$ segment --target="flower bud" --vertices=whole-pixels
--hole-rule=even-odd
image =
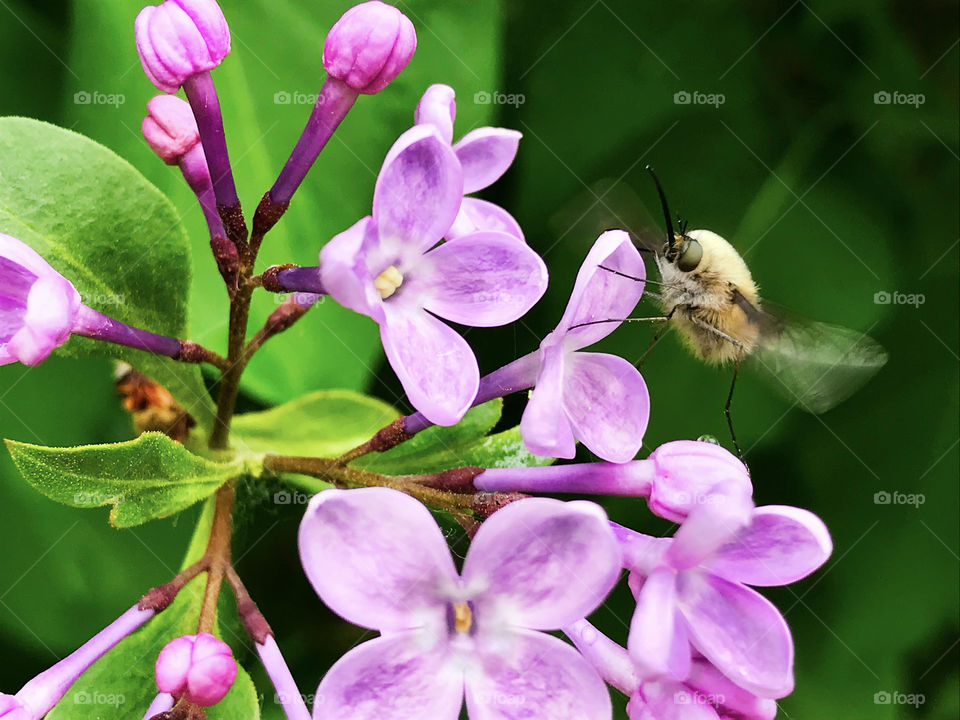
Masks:
[[[237,667],[229,646],[209,633],[178,637],[166,645],[159,655],[155,666],[157,686],[162,691],[204,707],[216,704],[226,696],[236,677]]]
[[[148,116],[142,121],[142,132],[151,149],[168,165],[178,165],[186,154],[200,143],[199,131],[190,105],[185,101],[173,95],[159,95],[151,99],[147,105]]]
[[[158,6],[146,6],[138,15],[135,26],[137,48],[145,73],[158,89],[167,93],[175,93],[190,76],[216,68],[230,51],[230,33],[221,9],[215,0],[167,0]]]
[[[80,295],[71,284],[31,248],[16,238],[0,233],[0,307],[3,311],[0,315],[0,365],[18,361],[26,365],[37,365],[46,359],[54,349],[64,344],[69,337],[81,305]]]
[[[396,8],[376,0],[353,6],[332,27],[326,39],[323,55],[323,64],[329,75],[342,81],[358,93],[374,94],[384,89],[408,64],[416,48],[416,33],[410,20]]]

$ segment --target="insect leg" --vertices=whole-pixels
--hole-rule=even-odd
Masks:
[[[621,318],[587,321],[570,326],[569,331],[577,328],[607,323],[647,322],[667,321],[669,317],[659,317],[627,318]]]
[[[734,369],[733,376],[729,392],[724,409],[724,412],[733,444],[737,452],[739,459],[746,464],[744,460],[743,454],[736,437],[732,421],[731,411],[732,399],[740,364],[737,360],[734,364]]]
[[[648,355],[659,340],[668,326],[671,318],[680,306],[674,306],[667,315],[661,318],[655,318],[663,321],[663,325],[657,329],[657,330],[651,341],[639,360],[635,363],[635,367],[640,368]]]

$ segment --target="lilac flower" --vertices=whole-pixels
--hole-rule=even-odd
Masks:
[[[236,208],[239,204],[226,144],[219,100],[210,73],[230,53],[230,32],[222,11],[215,0],[167,0],[158,6],[146,6],[137,16],[135,26],[137,50],[146,75],[160,91],[173,95],[182,86],[196,118],[218,204],[225,208]]]
[[[614,229],[599,237],[582,265],[565,312],[558,326],[540,344],[538,377],[521,421],[521,431],[527,448],[535,454],[563,458],[573,458],[577,439],[598,456],[612,462],[624,462],[632,459],[640,449],[649,416],[649,394],[639,371],[628,361],[613,355],[580,351],[611,333],[618,325],[612,322],[583,325],[594,321],[626,318],[640,299],[645,284],[624,278],[600,266],[642,279],[645,275],[643,261],[626,232]]]
[[[175,703],[175,698],[168,693],[161,692],[156,695],[144,715],[142,720],[151,720],[157,716],[167,712],[171,710]]]
[[[776,713],[776,701],[759,698],[738,687],[702,658],[692,660],[690,674],[684,682],[667,679],[641,681],[625,648],[610,640],[584,619],[563,629],[584,656],[597,670],[606,682],[631,698],[626,709],[631,720],[716,720],[733,716],[741,720],[772,720]]]
[[[255,642],[256,649],[263,665],[276,691],[276,700],[281,705],[288,720],[310,720],[310,714],[306,707],[304,697],[300,692],[278,647],[273,635],[267,635],[263,642]]]
[[[375,94],[387,87],[408,64],[416,48],[417,40],[414,28],[410,20],[395,7],[376,0],[371,0],[350,8],[331,29],[325,41],[323,56],[323,64],[329,75],[342,81],[358,93]]]
[[[63,345],[72,333],[127,346],[174,358],[199,362],[204,359],[195,353],[198,345],[128,326],[110,318],[83,304],[74,286],[31,248],[16,238],[0,233],[0,365],[16,362],[31,366],[37,365],[47,359],[53,350]]]
[[[717,510],[700,514],[723,528],[710,532],[705,520],[690,533],[685,524],[673,539],[650,537],[615,527],[623,549],[625,566],[631,570],[630,584],[638,601],[627,645],[643,678],[684,680],[691,675],[692,647],[735,684],[760,698],[779,698],[792,692],[793,644],[789,629],[774,605],[746,585],[769,586],[789,584],[813,572],[825,562],[833,548],[826,526],[814,514],[793,507],[767,506],[754,509],[750,523],[718,548],[714,542],[704,542],[700,530],[716,537],[726,533],[731,519]]]
[[[653,513],[676,522],[686,519],[697,506],[720,503],[724,493],[750,497],[752,493],[752,484],[746,468],[732,453],[713,443],[693,441],[674,441],[660,446],[646,459],[619,463],[600,462],[533,467],[495,468],[486,469],[472,481],[476,489],[487,492],[562,493],[593,494],[646,498]]]
[[[26,683],[16,695],[0,694],[0,719],[5,720],[39,720],[53,709],[67,691],[90,666],[122,640],[156,614],[154,610],[141,610],[135,605],[70,655]]]
[[[388,153],[375,186],[373,214],[331,240],[320,253],[322,287],[341,304],[374,319],[380,326],[384,349],[412,404],[433,423],[444,425],[457,423],[477,395],[479,372],[476,360],[467,342],[438,318],[476,327],[498,326],[520,318],[537,302],[546,289],[547,271],[541,259],[524,243],[506,233],[480,232],[437,245],[457,215],[462,197],[462,172],[455,154],[430,125],[418,125],[402,135]]]
[[[490,127],[482,127],[471,131],[452,146],[462,166],[465,195],[484,189],[500,178],[511,165],[515,157],[522,134],[514,130]],[[445,236],[451,239],[482,230],[505,232],[523,240],[524,236],[518,223],[506,210],[492,203],[475,198],[465,197],[455,221]],[[446,85],[436,84],[429,87],[421,98],[415,113],[415,122],[432,124],[447,144],[452,143],[456,106],[454,89]]]
[[[331,28],[324,45],[323,64],[328,73],[306,126],[277,180],[263,200],[255,221],[255,233],[265,233],[282,214],[294,193],[321,152],[360,94],[373,94],[385,89],[408,64],[416,48],[417,40],[414,28],[409,19],[395,7],[373,0],[350,8]]]
[[[224,698],[232,686],[237,674],[237,666],[229,646],[208,632],[195,635],[181,636],[169,642],[159,654],[155,667],[157,685],[160,691],[204,707],[216,704]]]
[[[327,490],[313,497],[300,527],[300,555],[308,578],[325,603],[348,621],[382,632],[382,636],[353,648],[330,669],[318,688],[314,719],[456,720],[465,697],[470,718],[538,718],[598,720],[611,717],[610,697],[597,674],[572,647],[540,631],[559,628],[593,611],[617,582],[619,553],[602,510],[597,505],[540,498],[520,500],[494,513],[479,529],[458,575],[442,533],[425,507],[416,500],[390,489],[373,488],[347,491]]]
[[[30,247],[13,237],[0,233],[0,365],[17,362],[32,366],[43,362],[55,348],[62,346],[68,339],[81,309],[81,298],[73,285],[55,270]]]

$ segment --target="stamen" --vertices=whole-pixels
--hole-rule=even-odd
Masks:
[[[467,633],[471,630],[472,624],[472,612],[467,602],[454,603],[454,628],[457,633]]]
[[[374,284],[381,296],[384,300],[390,297],[399,289],[403,282],[403,276],[395,266],[392,265],[387,268],[375,279]]]

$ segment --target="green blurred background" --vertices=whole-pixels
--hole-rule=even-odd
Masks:
[[[729,238],[746,257],[765,295],[808,316],[871,332],[890,352],[890,363],[861,393],[823,417],[804,415],[745,375],[734,402],[735,422],[755,479],[757,502],[799,505],[820,514],[833,532],[836,553],[822,571],[800,583],[768,593],[794,628],[798,690],[780,704],[784,719],[958,717],[958,148],[958,7],[952,2],[696,2],[419,0],[402,5],[418,27],[419,50],[408,70],[383,94],[358,102],[265,247],[264,262],[314,263],[320,244],[368,211],[376,171],[393,139],[410,125],[416,100],[430,82],[448,82],[459,94],[457,137],[482,124],[519,128],[525,135],[514,169],[485,196],[511,209],[552,271],[551,291],[529,316],[511,328],[468,332],[484,372],[534,348],[561,314],[577,268],[598,230],[613,226],[645,227],[653,192],[642,166],[655,164],[676,212]],[[79,511],[56,505],[29,490],[5,455],[0,461],[0,688],[9,692],[88,638],[148,588],[169,578],[184,550],[197,511],[131,530],[111,530],[104,510]],[[204,223],[177,171],[161,164],[138,135],[145,103],[154,92],[139,68],[132,36],[139,0],[1,1],[0,6],[0,114],[41,118],[87,134],[125,157],[175,200],[195,246],[193,338],[219,348],[224,338],[225,301],[206,247]],[[251,209],[279,171],[310,110],[302,98],[320,88],[324,31],[349,5],[348,1],[222,0],[233,34],[233,52],[216,74],[241,195]],[[239,520],[238,568],[270,621],[304,692],[312,692],[324,669],[363,635],[327,612],[302,577],[294,546],[300,508],[274,505],[267,500]],[[324,303],[252,364],[243,403],[257,409],[324,387],[356,387],[403,406],[396,381],[381,359],[373,323]],[[108,362],[52,360],[37,369],[0,368],[0,430],[4,437],[54,446],[130,438],[132,428],[115,395]],[[643,366],[654,404],[645,446],[711,433],[729,445],[721,412],[730,373],[699,365],[669,336]],[[625,642],[631,599],[622,587],[594,619],[608,633]],[[605,348],[636,359],[648,343],[650,329],[630,325],[603,342]],[[608,503],[612,517],[641,529],[664,532],[639,501]],[[920,507],[874,503],[880,491],[923,494]],[[875,703],[881,692],[924,695],[920,707]],[[876,292],[921,294],[922,305],[876,303]],[[923,104],[877,103],[881,91],[923,96]],[[272,692],[263,684],[265,717],[278,718]],[[84,93],[123,102],[83,104]],[[255,315],[264,318],[275,300],[263,297]],[[523,402],[512,400],[506,414],[516,422]],[[481,102],[499,92],[512,103]]]

